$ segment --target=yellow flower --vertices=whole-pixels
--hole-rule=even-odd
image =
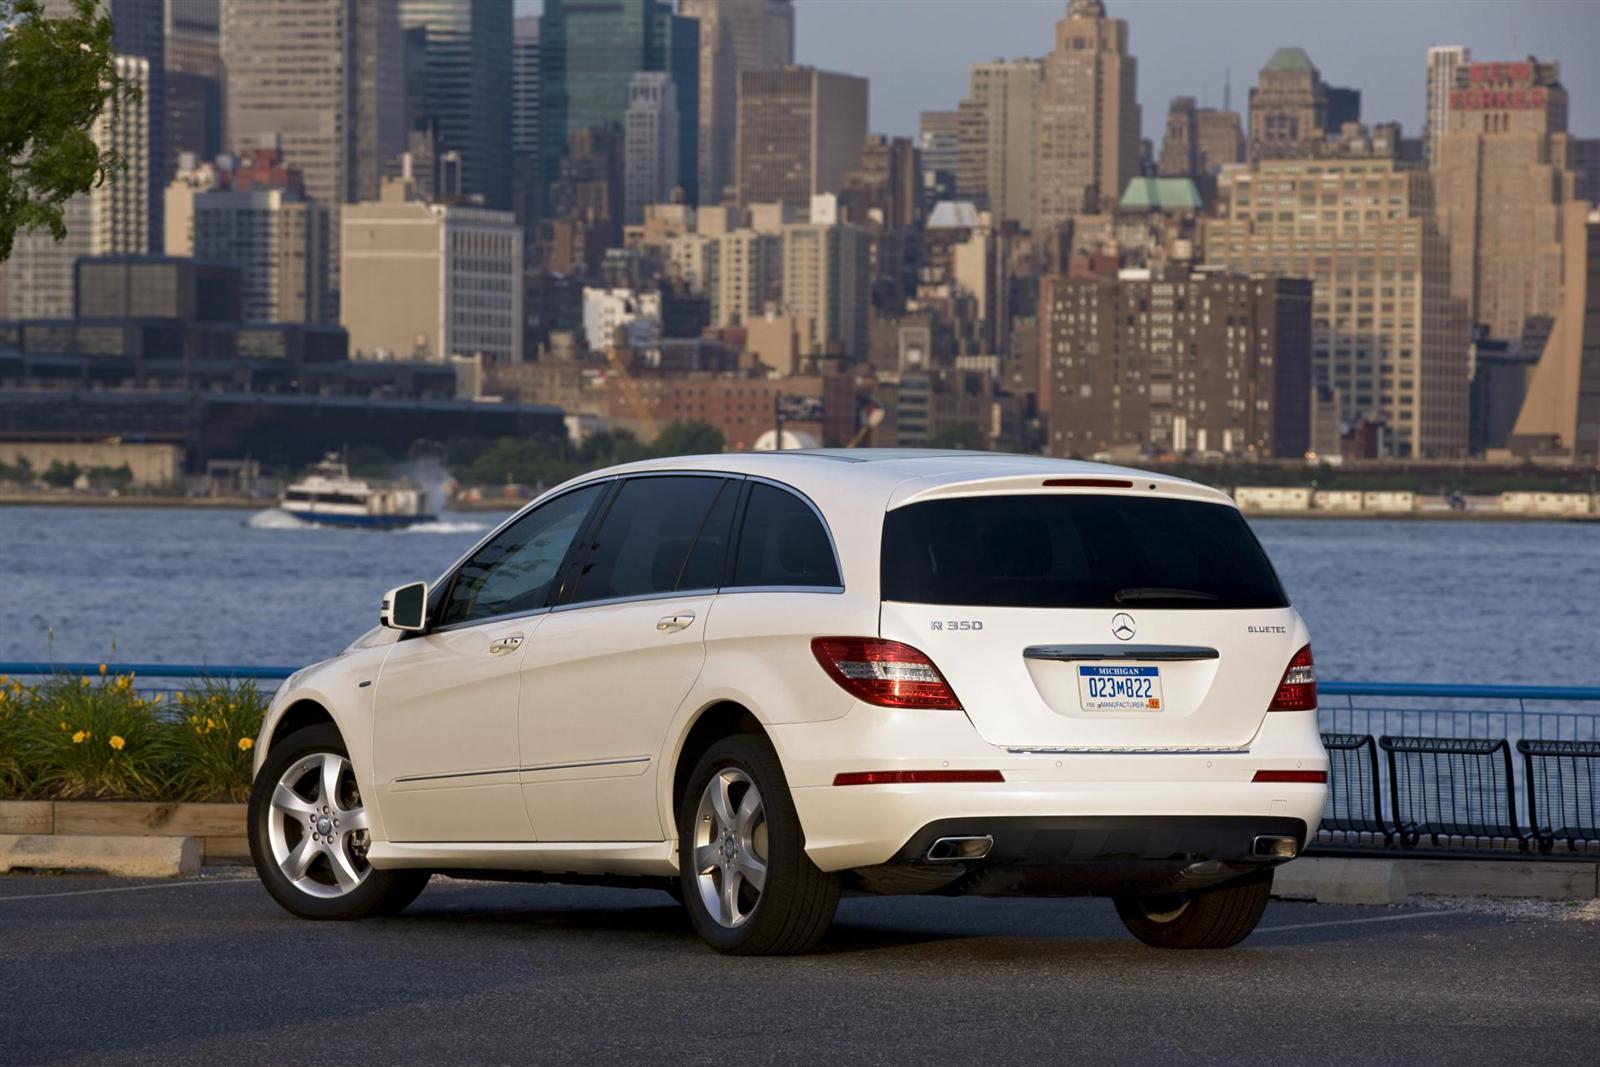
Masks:
[[[84,677],[80,680],[81,682],[81,686],[85,688],[89,687],[90,683],[90,679],[88,677]]]
[[[109,740],[110,747],[120,752],[125,746],[125,741],[120,735],[113,735]]]
[[[107,674],[107,664],[101,663],[98,668],[99,675],[103,677]]]
[[[64,732],[69,729],[68,723],[64,720],[60,722],[60,730]]]
[[[241,737],[238,742],[238,746],[241,751],[248,751],[252,748],[254,743],[252,738],[247,737]]]
[[[148,700],[149,704],[158,704],[162,702],[163,698],[163,693],[157,692],[150,696]]]
[[[81,744],[89,737],[89,733],[85,731],[81,730],[73,734],[72,738],[73,744]]]
[[[205,723],[206,731],[209,732],[216,729],[216,722],[211,718],[207,716]]]

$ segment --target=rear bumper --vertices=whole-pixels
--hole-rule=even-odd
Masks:
[[[1307,824],[1296,818],[1241,816],[1176,816],[1012,817],[942,819],[920,828],[885,864],[853,871],[858,887],[878,893],[931,892],[1041,896],[1182,891],[1203,888],[1285,861],[1262,853],[1266,843],[1292,840],[1296,854],[1306,844]],[[965,861],[940,858],[952,854],[946,843],[969,841],[988,850],[980,857]]]
[[[768,732],[784,766],[811,860],[827,872],[906,864],[895,861],[927,826],[954,821],[972,825],[1031,820],[1143,820],[1148,844],[1131,850],[1118,844],[1119,855],[1162,862],[1176,854],[1211,859],[1210,851],[1232,848],[1222,837],[1205,838],[1204,825],[1274,825],[1276,820],[1293,820],[1300,842],[1321,818],[1327,789],[1323,784],[1254,782],[1258,770],[1327,770],[1314,711],[1270,714],[1245,751],[1218,753],[1019,753],[986,743],[961,713],[898,712],[859,705],[844,717],[826,722],[770,726]],[[1003,783],[832,785],[837,772],[917,769],[999,770]],[[1184,848],[1169,847],[1159,831],[1198,819],[1202,836]],[[1076,839],[1073,848],[1085,848],[1088,838]]]

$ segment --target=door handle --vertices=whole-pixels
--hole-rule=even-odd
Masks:
[[[501,638],[490,644],[488,650],[491,654],[500,655],[516,650],[523,643],[523,635],[519,633]]]
[[[659,619],[656,625],[657,630],[664,633],[680,631],[691,625],[695,619],[695,614],[691,612],[683,612],[677,614],[665,616]]]

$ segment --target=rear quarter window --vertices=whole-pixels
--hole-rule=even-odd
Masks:
[[[889,512],[885,518],[881,563],[882,599],[903,602],[978,606],[1052,608],[1148,608],[1209,610],[1288,607],[1288,599],[1260,544],[1239,512],[1230,506],[1193,500],[1085,493],[965,496],[915,503]]]

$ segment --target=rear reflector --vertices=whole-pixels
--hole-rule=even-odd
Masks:
[[[830,637],[814,639],[811,643],[813,654],[824,670],[843,688],[864,702],[882,707],[944,710],[960,710],[959,701],[934,664],[919,650],[899,642],[873,638]]]
[[[1327,783],[1327,771],[1293,770],[1258,770],[1251,781],[1259,783],[1289,783],[1318,784]]]
[[[1004,783],[1003,774],[997,770],[924,770],[892,771],[843,772],[836,775],[833,782],[835,786],[884,784],[942,784],[965,783]]]
[[[1048,479],[1043,482],[1044,487],[1121,488],[1133,488],[1133,482],[1129,480],[1086,478],[1059,478]]]
[[[1317,705],[1316,677],[1311,647],[1307,644],[1294,655],[1285,672],[1268,710],[1273,711],[1303,711],[1315,709]]]

